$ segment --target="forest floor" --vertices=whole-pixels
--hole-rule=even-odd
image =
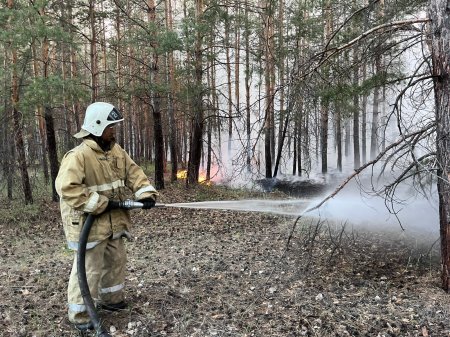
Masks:
[[[440,287],[439,246],[434,240],[388,232],[343,230],[341,225],[306,218],[298,223],[286,249],[295,218],[262,213],[176,208],[156,208],[149,211],[133,211],[133,233],[136,239],[127,243],[128,255],[126,293],[129,308],[115,313],[100,311],[100,317],[113,336],[199,336],[319,336],[419,336],[450,337],[450,297]],[[3,202],[0,211],[0,336],[22,337],[79,336],[66,318],[66,287],[73,254],[66,249],[57,203],[42,201],[31,208]],[[166,203],[211,200],[288,198],[280,193],[250,193],[213,186],[203,186],[188,190],[179,182],[161,191],[160,201]]]

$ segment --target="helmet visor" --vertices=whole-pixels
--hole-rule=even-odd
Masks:
[[[123,116],[119,110],[118,110],[114,107],[110,112],[107,118],[108,121],[119,121],[123,120]]]

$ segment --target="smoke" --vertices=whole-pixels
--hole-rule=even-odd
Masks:
[[[310,217],[320,217],[321,219],[344,223],[348,226],[376,231],[390,231],[413,235],[420,235],[438,238],[439,234],[438,195],[434,184],[429,186],[426,194],[415,190],[411,182],[406,182],[396,190],[394,201],[386,200],[386,195],[374,191],[381,191],[384,185],[395,178],[395,172],[384,181],[378,181],[379,186],[373,186],[372,174],[378,170],[377,166],[365,177],[361,175],[356,182],[352,181],[341,191],[318,209],[304,215]],[[262,169],[263,157],[254,153],[252,157],[252,168],[249,172],[246,167],[245,151],[242,150],[243,142],[237,139],[226,141],[220,141],[218,145],[220,156],[215,157],[213,182],[233,187],[256,189],[263,187],[256,182],[263,176],[263,172],[255,169],[255,165]],[[248,211],[262,211],[293,216],[299,216],[307,209],[312,208],[323,200],[328,194],[323,192],[320,196],[308,197],[307,202],[303,199],[293,199],[289,201],[266,200],[262,205],[261,201],[247,200],[240,200],[237,204],[226,202],[205,203],[202,207]],[[278,181],[290,181],[293,186],[304,180],[316,185],[329,184],[331,190],[338,185],[348,176],[344,173],[333,173],[326,177],[312,173],[307,177],[299,177],[281,174],[277,176]],[[349,166],[348,171],[353,171],[353,165]],[[273,184],[276,180],[270,180]]]
[[[383,231],[387,230],[395,232],[400,232],[413,235],[421,235],[431,237],[439,237],[438,193],[435,187],[431,187],[426,195],[417,191],[410,185],[404,186],[396,191],[395,196],[395,200],[386,199],[385,194],[368,193],[364,186],[352,182],[333,198],[328,201],[318,209],[308,213],[307,215],[340,222],[345,223],[356,228],[362,228],[377,231]],[[323,198],[317,198],[310,203],[311,208],[320,202]]]
[[[368,230],[376,232],[384,231],[395,232],[416,237],[429,238],[434,240],[439,237],[438,201],[436,187],[431,187],[427,194],[419,193],[410,185],[396,190],[395,200],[387,200],[383,194],[368,193],[361,184],[350,183],[334,197],[330,199],[317,209],[309,211],[326,198],[327,194],[312,198],[293,198],[282,200],[273,200],[267,199],[255,200],[210,201],[172,204],[167,206],[206,209],[216,209],[255,212],[262,212],[290,216],[294,218],[300,216],[317,218],[346,226],[351,228]]]

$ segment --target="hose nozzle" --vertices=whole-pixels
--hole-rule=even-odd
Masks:
[[[145,205],[141,202],[134,201],[132,200],[129,199],[119,202],[119,208],[126,209],[130,209],[141,208]]]

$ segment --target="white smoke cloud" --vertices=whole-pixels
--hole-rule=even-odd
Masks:
[[[356,227],[363,227],[374,231],[385,230],[395,231],[408,233],[412,235],[420,234],[432,237],[439,237],[438,195],[435,187],[432,187],[426,197],[416,191],[410,186],[406,186],[396,191],[396,200],[391,202],[386,202],[386,197],[382,194],[369,194],[361,191],[367,189],[353,182],[347,186],[333,198],[328,201],[318,209],[308,213],[308,216],[313,216],[340,222]],[[320,202],[320,197],[311,202],[310,207],[314,206]]]

